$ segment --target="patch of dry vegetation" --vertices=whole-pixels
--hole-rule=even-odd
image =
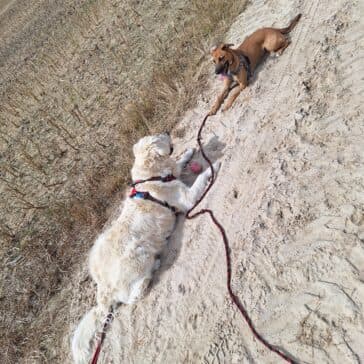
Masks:
[[[105,0],[93,1],[77,1],[77,7],[66,1],[57,23],[48,25],[46,33],[29,33],[27,42],[34,46],[31,53],[22,54],[21,48],[13,57],[6,56],[0,64],[0,141],[0,211],[0,234],[2,242],[0,257],[3,269],[0,289],[1,331],[0,345],[3,349],[0,358],[1,363],[25,362],[60,362],[65,356],[58,351],[66,332],[71,298],[68,291],[64,290],[78,264],[84,260],[92,241],[121,197],[121,193],[129,177],[129,170],[132,162],[131,145],[143,135],[171,129],[188,107],[192,105],[203,86],[206,74],[212,70],[204,64],[210,45],[221,36],[234,19],[244,8],[246,1],[186,0],[143,2],[134,0],[114,1]]]
[[[155,43],[155,64],[152,70],[152,75],[149,87],[141,91],[137,101],[129,104],[126,110],[127,126],[144,125],[148,131],[158,131],[169,129],[175,125],[178,119],[195,100],[197,96],[203,88],[206,74],[212,70],[203,64],[211,46],[223,33],[232,20],[242,11],[245,5],[245,1],[237,1],[227,2],[215,0],[207,1],[191,1],[183,10],[183,21],[177,26],[172,23],[170,34],[173,38],[168,42]]]

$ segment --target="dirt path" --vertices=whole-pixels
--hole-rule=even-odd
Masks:
[[[250,313],[257,328],[269,341],[284,348],[301,363],[361,363],[364,359],[364,325],[363,321],[364,289],[364,262],[363,123],[362,116],[363,83],[360,77],[363,71],[363,26],[357,4],[350,1],[293,1],[253,1],[232,27],[225,39],[237,43],[248,33],[263,25],[283,26],[300,11],[304,16],[292,35],[292,43],[281,58],[270,57],[259,71],[252,86],[240,96],[231,111],[211,118],[203,137],[213,155],[222,154],[223,165],[216,183],[205,204],[213,209],[227,230],[233,254],[233,288]],[[225,284],[225,262],[221,239],[206,218],[179,223],[164,264],[164,271],[149,296],[135,308],[123,308],[119,311],[103,351],[105,363],[278,363],[280,358],[266,350],[254,340],[250,331],[228,299]],[[186,127],[187,136],[175,143],[182,148],[195,145],[195,131],[221,85],[215,80],[211,80],[206,94],[201,99],[197,108],[188,112],[181,125]]]

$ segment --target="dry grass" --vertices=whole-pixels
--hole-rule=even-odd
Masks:
[[[121,197],[132,161],[131,145],[143,135],[173,128],[187,108],[193,105],[211,68],[206,65],[206,56],[212,43],[222,36],[237,14],[243,11],[246,1],[191,0],[155,1],[153,6],[132,0],[118,1],[78,1],[76,6],[66,0],[59,22],[29,36],[26,40],[35,50],[30,56],[28,47],[21,53],[21,46],[17,54],[1,65],[0,102],[0,201],[0,234],[2,242],[0,257],[3,268],[0,290],[1,330],[0,346],[4,349],[0,355],[0,363],[29,362],[61,362],[65,356],[58,351],[67,332],[72,297],[68,284],[80,262],[84,260],[92,241]]]
[[[195,0],[190,2],[190,6],[185,9],[184,17],[188,20],[180,24],[179,30],[174,26],[175,35],[172,48],[156,44],[155,53],[157,57],[152,72],[151,82],[148,88],[140,91],[139,100],[127,106],[125,116],[128,128],[141,126],[146,131],[156,132],[170,129],[177,123],[178,119],[195,100],[197,96],[204,86],[205,77],[211,68],[207,69],[203,63],[212,44],[216,43],[231,22],[233,18],[243,10],[246,1],[235,1],[227,3],[223,1],[214,0],[206,1]]]

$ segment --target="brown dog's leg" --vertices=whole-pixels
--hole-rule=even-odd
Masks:
[[[222,111],[224,112],[228,110],[232,105],[237,97],[238,97],[241,92],[246,86],[246,84],[239,83],[239,84],[236,91],[233,93],[227,101],[225,106],[224,107]]]
[[[226,77],[224,80],[224,87],[222,92],[218,97],[215,103],[211,109],[209,113],[210,117],[212,115],[215,115],[218,110],[223,102],[224,100],[227,96],[229,92],[232,81],[230,78]]]
[[[291,42],[290,41],[286,39],[282,47],[280,47],[277,51],[278,54],[281,55],[282,55],[283,51],[288,47]]]
[[[267,32],[266,37],[264,41],[263,46],[266,51],[270,53],[275,52],[281,55],[284,50],[284,49],[288,47],[289,43],[285,36],[275,29],[269,29],[268,28],[269,32]]]

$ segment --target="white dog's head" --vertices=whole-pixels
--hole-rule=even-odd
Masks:
[[[149,159],[155,160],[159,160],[164,159],[172,154],[173,150],[173,146],[172,145],[170,136],[166,134],[158,134],[160,135],[147,136],[139,140],[133,147],[133,152],[136,159],[151,160]]]
[[[170,136],[167,134],[158,134],[160,135],[147,136],[141,139],[135,144],[133,148],[133,152],[135,157],[135,163],[131,174],[142,172],[143,174],[148,171],[153,171],[153,173],[163,173],[166,168],[172,167],[172,160],[170,157],[173,151],[173,148]]]

